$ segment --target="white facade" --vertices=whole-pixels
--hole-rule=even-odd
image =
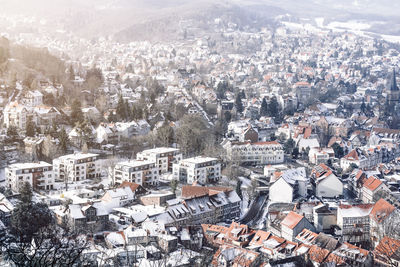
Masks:
[[[90,179],[100,177],[101,173],[101,167],[98,160],[98,154],[84,153],[77,153],[75,154],[65,155],[53,160],[53,164],[55,176],[55,179],[65,181],[66,177],[68,177],[68,181],[81,181],[86,179]]]
[[[237,161],[241,163],[258,164],[279,164],[284,162],[284,151],[282,145],[275,141],[269,142],[258,142],[254,143],[246,142],[239,143],[239,142],[234,143],[230,142],[225,145],[226,150],[228,159],[232,161]]]
[[[6,106],[3,112],[4,118],[4,123],[6,128],[9,128],[11,124],[12,125],[22,130],[26,130],[26,125],[28,118],[29,115],[32,115],[32,112],[26,107],[24,105],[17,102],[12,102]]]
[[[202,157],[197,157],[185,159],[176,164],[173,164],[173,177],[177,180],[186,183],[191,184],[196,181],[202,184],[206,184],[211,182],[216,182],[221,179],[221,164],[217,158]]]
[[[278,202],[291,203],[293,200],[293,187],[287,182],[286,182],[284,178],[279,178],[277,181],[270,186],[269,195],[269,199],[273,202]]]
[[[143,160],[131,160],[128,161],[117,163],[114,169],[114,175],[115,183],[121,183],[124,181],[132,182],[146,187],[149,186],[153,186],[158,185],[159,181],[159,175],[158,169],[155,162]]]
[[[343,184],[333,173],[320,180],[318,180],[316,187],[316,195],[319,197],[327,197],[329,198],[336,197],[343,194]]]
[[[40,162],[38,163],[20,163],[9,165],[5,170],[6,180],[9,188],[16,192],[19,192],[21,186],[26,182],[30,183],[30,184],[34,190],[49,190],[53,189],[54,185],[54,178],[52,165],[45,162]]]
[[[159,174],[162,174],[168,172],[172,172],[173,163],[177,163],[182,160],[182,153],[178,150],[180,149],[164,147],[160,147],[160,148],[149,149],[138,153],[137,155],[137,159],[140,160],[146,160],[154,162],[157,166],[158,168]]]

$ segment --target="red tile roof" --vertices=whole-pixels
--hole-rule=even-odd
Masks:
[[[185,185],[183,186],[182,187],[182,192],[181,194],[182,198],[190,198],[208,195],[213,195],[217,194],[221,192],[229,192],[234,190],[228,187],[207,187],[199,186]]]
[[[400,240],[393,239],[386,236],[379,242],[379,243],[373,252],[375,256],[382,257],[385,259],[388,257],[391,257],[397,255],[400,249]]]
[[[291,229],[295,228],[298,224],[304,217],[303,216],[292,211],[282,220],[281,224]]]
[[[395,210],[395,207],[385,200],[381,198],[381,199],[376,202],[370,214],[370,217],[379,223],[381,222]]]
[[[119,188],[130,187],[133,193],[134,191],[135,193],[135,189],[136,191],[140,186],[141,185],[132,182],[124,181],[119,185]]]
[[[381,181],[377,178],[373,176],[369,177],[367,181],[364,183],[363,187],[364,187],[370,190],[371,191],[375,191],[382,183],[382,181]]]
[[[349,160],[359,160],[358,154],[356,150],[354,149],[345,156],[343,157]]]

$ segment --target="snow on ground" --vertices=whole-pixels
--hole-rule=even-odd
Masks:
[[[294,29],[302,29],[307,31],[316,33],[321,32],[321,30],[314,26],[309,23],[303,24],[290,22],[282,21],[282,22],[286,27]]]
[[[371,26],[371,25],[367,23],[354,20],[350,20],[352,21],[342,22],[335,21],[330,23],[326,26],[326,28],[334,30],[345,30],[360,31],[369,29]]]

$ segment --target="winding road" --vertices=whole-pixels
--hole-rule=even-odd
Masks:
[[[268,194],[263,193],[259,193],[257,197],[255,199],[251,206],[247,212],[239,221],[240,223],[245,224],[250,224],[255,220],[260,219],[258,218],[261,212],[261,215],[263,210],[264,209],[262,209],[266,202],[268,198]]]

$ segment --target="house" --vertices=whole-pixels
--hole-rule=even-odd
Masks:
[[[175,199],[176,197],[177,196],[173,193],[169,191],[166,191],[158,190],[146,195],[145,195],[140,198],[141,203],[146,206],[147,205],[153,205],[162,206],[166,204],[168,200]]]
[[[66,181],[64,180],[73,181],[80,181],[100,177],[101,173],[100,163],[98,159],[98,154],[87,153],[79,152],[81,153],[76,153],[62,156],[53,160],[53,164],[55,176],[55,180]]]
[[[101,202],[93,202],[95,203],[81,204],[71,204],[67,207],[59,206],[51,210],[55,213],[57,223],[62,224],[66,224],[71,227],[71,229],[77,232],[84,233],[96,232],[106,230],[107,224],[109,219],[109,215],[106,209]]]
[[[371,241],[375,243],[376,246],[380,241],[383,236],[384,236],[385,232],[385,225],[392,223],[396,223],[394,218],[395,218],[397,214],[396,208],[391,204],[385,200],[381,198],[376,202],[371,211],[370,216],[370,229]]]
[[[232,161],[237,162],[241,164],[279,164],[284,162],[284,153],[283,146],[276,141],[258,142],[254,143],[248,142],[234,142],[228,141],[222,146],[226,149],[228,159]]]
[[[41,105],[35,106],[33,110],[35,112],[36,116],[36,125],[41,127],[44,128],[48,127],[54,123],[55,123],[60,119],[61,113],[54,107],[49,106],[45,105]]]
[[[43,104],[43,94],[37,90],[33,91],[27,91],[27,93],[25,94],[23,99],[27,106],[33,107],[38,106]]]
[[[110,212],[113,208],[123,207],[127,205],[133,204],[134,200],[136,199],[135,194],[135,193],[130,186],[123,186],[125,187],[120,187],[112,189],[107,190],[101,199],[101,200],[107,208]]]
[[[362,189],[364,184],[367,179],[367,176],[365,172],[359,169],[354,169],[352,173],[350,174],[349,183],[349,189],[359,198],[363,197],[362,196]]]
[[[376,247],[374,251],[373,251],[375,263],[380,265],[378,266],[400,266],[400,240],[390,238],[386,236],[379,242],[379,243]]]
[[[294,88],[297,98],[298,102],[304,105],[305,104],[311,99],[311,94],[312,92],[310,83],[304,81],[300,81],[300,82],[295,83]]]
[[[330,198],[337,197],[343,194],[343,184],[333,172],[330,168],[323,163],[321,163],[312,170],[311,177],[311,183],[316,196],[321,197],[325,197]]]
[[[120,140],[118,132],[114,124],[100,123],[96,129],[96,142],[100,144],[117,144]]]
[[[24,183],[27,182],[31,185],[32,189],[37,191],[42,190],[53,190],[55,183],[55,178],[53,173],[53,169],[52,165],[42,161],[41,162],[27,163],[18,163],[10,165],[6,167],[5,172],[7,184],[9,188],[15,192],[19,192]]]
[[[242,142],[249,141],[253,143],[257,142],[259,141],[258,136],[258,131],[257,131],[249,124],[248,128],[243,131],[239,136],[239,141]]]
[[[215,266],[221,266],[225,267],[232,266],[241,266],[245,267],[256,266],[260,263],[260,254],[256,252],[241,248],[229,245],[222,245],[213,256],[212,265]]]
[[[249,243],[255,233],[255,230],[251,229],[246,225],[234,222],[232,222],[229,227],[219,226],[220,225],[202,224],[201,227],[202,227],[204,236],[209,244],[217,247],[224,244],[229,244],[233,246],[242,247],[246,247]]]
[[[182,159],[182,154],[179,149],[173,148],[164,147],[160,147],[158,148],[149,149],[138,153],[136,157],[139,160],[146,160],[154,162],[158,167],[159,175],[163,174],[167,172],[172,172],[173,168],[173,164],[176,163],[180,162]]]
[[[332,229],[332,226],[336,225],[337,219],[337,215],[335,211],[331,209],[330,209],[328,205],[321,204],[319,205],[314,207],[313,210],[313,218],[314,216],[313,222],[315,227],[318,232],[329,231]]]
[[[364,183],[362,189],[362,199],[364,203],[370,203],[374,202],[374,197],[380,190],[389,191],[388,187],[379,179],[373,176],[370,176]]]
[[[120,162],[115,165],[114,170],[114,176],[115,182],[120,184],[126,181],[138,184],[144,187],[146,187],[158,185],[159,181],[159,174],[158,169],[155,162],[144,160],[130,160],[128,161]]]
[[[16,101],[12,102],[11,102],[4,108],[3,113],[4,119],[3,119],[5,127],[8,128],[12,125],[21,130],[25,131],[27,122],[30,120],[34,122],[36,119],[35,120],[35,115],[31,110],[31,109]]]
[[[341,231],[342,240],[345,242],[361,244],[364,244],[370,241],[370,214],[374,204],[368,204],[348,205],[342,204],[338,206],[337,215],[337,225],[340,227]]]
[[[221,179],[221,165],[220,161],[216,158],[200,156],[181,160],[177,163],[173,164],[173,179],[181,182],[187,184],[191,184],[195,181],[203,185],[210,183],[215,183]]]
[[[311,163],[317,165],[321,163],[325,163],[326,164],[330,158],[334,158],[334,152],[332,148],[327,148],[311,147],[308,156],[310,164]]]
[[[235,219],[237,219],[240,215],[240,204],[241,200],[235,190],[229,188],[221,187],[184,186],[183,186],[182,189],[182,199],[174,199],[167,201],[167,207],[166,211],[153,217],[152,219],[163,223],[167,226],[186,225],[196,225],[213,223]]]
[[[295,197],[307,197],[307,184],[308,180],[306,176],[305,167],[300,167],[298,168],[291,169],[281,172],[275,172],[274,176],[270,180],[269,199],[274,202],[280,202],[291,203]],[[286,194],[282,194],[283,191]]]
[[[0,222],[4,224],[5,226],[9,226],[11,219],[12,213],[14,209],[14,205],[1,193],[0,194]]]
[[[297,235],[305,228],[310,230],[315,231],[315,227],[303,216],[292,211],[291,210],[283,220],[282,219],[281,226],[281,237],[286,239],[290,241],[294,241]]]

